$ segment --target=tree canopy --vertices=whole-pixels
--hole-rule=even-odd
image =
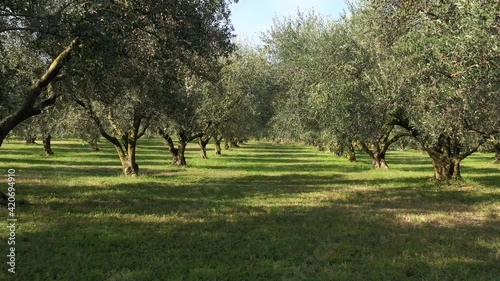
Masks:
[[[269,31],[263,35],[264,47],[235,45],[228,1],[71,1],[3,1],[0,6],[0,145],[10,131],[33,116],[43,114],[51,116],[39,120],[56,120],[65,116],[75,120],[86,119],[85,127],[99,133],[116,147],[125,175],[138,175],[135,153],[137,142],[149,130],[163,137],[176,165],[185,165],[184,151],[189,141],[198,140],[202,158],[207,158],[206,145],[212,138],[216,145],[216,153],[221,154],[220,144],[223,139],[232,145],[249,138],[301,141],[332,150],[339,156],[346,152],[350,161],[355,161],[355,151],[363,151],[371,157],[375,168],[389,168],[386,151],[400,141],[411,137],[432,159],[435,179],[460,178],[460,162],[487,142],[496,147],[500,129],[499,40],[498,1],[425,0],[417,2],[386,0],[360,0],[350,4],[350,14],[334,21],[310,11],[275,20]],[[62,104],[60,112],[47,109],[57,102]],[[31,127],[23,125],[18,132]],[[70,114],[78,106],[78,114]]]

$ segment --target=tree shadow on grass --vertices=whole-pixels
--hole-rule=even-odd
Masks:
[[[48,226],[37,231],[19,232],[19,256],[24,258],[18,264],[20,280],[52,279],[95,280],[131,279],[136,280],[424,280],[494,280],[500,273],[498,238],[500,223],[498,218],[459,221],[438,223],[431,215],[451,211],[458,215],[470,212],[480,201],[472,200],[473,192],[459,192],[455,191],[434,193],[420,189],[367,190],[341,199],[327,200],[316,206],[295,205],[291,206],[268,206],[247,204],[229,188],[222,188],[214,193],[195,193],[190,196],[184,187],[141,186],[141,192],[131,193],[136,188],[131,184],[112,186],[116,206],[85,203],[78,207],[60,205],[45,214],[38,223]],[[279,197],[284,191],[276,188],[274,193],[268,190],[270,196]],[[182,204],[189,205],[171,215]],[[202,185],[190,187],[190,191],[200,189]],[[204,200],[202,204],[195,205],[196,200]],[[263,190],[256,190],[255,196]]]
[[[74,212],[86,211],[91,212],[96,208],[135,214],[156,214],[169,215],[191,209],[204,210],[217,209],[222,206],[242,209],[241,201],[250,202],[264,200],[286,200],[292,198],[319,197],[318,202],[325,205],[352,202],[369,208],[374,207],[378,208],[410,210],[412,208],[423,208],[435,211],[429,204],[441,208],[454,208],[494,203],[500,201],[500,195],[492,193],[478,193],[474,190],[465,190],[436,187],[433,183],[421,184],[420,178],[380,179],[369,180],[359,179],[349,179],[339,174],[324,176],[313,176],[306,174],[291,174],[289,175],[257,175],[218,179],[214,178],[203,179],[195,182],[184,181],[169,183],[149,178],[145,182],[138,178],[128,182],[120,181],[116,183],[105,180],[94,186],[48,186],[43,183],[29,184],[23,188],[22,197],[33,202],[32,209],[48,207],[55,209],[69,208]],[[39,201],[31,198],[47,197],[46,192],[58,200]],[[412,207],[417,201],[420,205]],[[403,206],[399,202],[408,202]],[[253,212],[251,208],[244,212]],[[397,206],[393,203],[396,198]],[[342,194],[340,199],[336,196]]]
[[[279,168],[269,155],[269,166],[281,174],[240,175],[236,178],[204,178],[193,180],[180,169],[166,169],[178,174],[173,181],[162,178],[148,177],[126,180],[102,180],[104,186],[85,184],[79,186],[53,185],[48,181],[23,184],[21,198],[30,198],[29,203],[19,209],[21,217],[18,232],[18,280],[423,280],[493,280],[500,275],[498,236],[500,225],[498,215],[493,207],[489,212],[480,209],[500,201],[499,194],[436,185],[419,176],[391,178],[351,178],[348,173],[361,173],[371,169],[370,165],[331,162],[303,163],[293,158]],[[58,177],[76,179],[93,175],[113,177],[119,173],[119,161],[115,170],[76,163],[74,167],[52,167],[48,161],[29,168],[33,177],[49,172],[57,173]],[[263,167],[251,156],[237,155],[243,164],[230,170],[262,172]],[[478,168],[477,173],[489,173],[474,179],[492,183],[497,177],[489,175],[495,170]],[[229,169],[217,163],[198,166],[207,170]],[[394,166],[416,165],[411,159]],[[274,151],[274,146],[266,144],[260,147]],[[6,271],[1,271],[0,280],[5,279]],[[157,169],[145,169],[154,175]],[[313,171],[331,172],[317,175]]]

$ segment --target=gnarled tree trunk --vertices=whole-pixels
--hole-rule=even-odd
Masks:
[[[183,166],[187,165],[185,157],[185,151],[187,144],[188,143],[183,140],[180,140],[178,145],[177,152],[177,156],[174,164],[179,166]]]
[[[200,158],[203,159],[207,159],[206,147],[210,140],[210,137],[206,137],[205,140],[203,137],[199,137],[198,139],[198,143],[200,148]]]
[[[109,110],[107,117],[110,124],[113,128],[113,135],[109,134],[101,122],[101,120],[94,111],[90,103],[86,103],[75,98],[75,102],[84,108],[99,130],[100,134],[107,140],[114,145],[122,165],[122,170],[125,176],[139,176],[139,167],[136,161],[136,150],[137,142],[145,133],[148,127],[151,116],[143,115],[134,112],[133,124],[126,131],[117,125],[114,119],[112,110]],[[141,124],[144,120],[145,122]]]
[[[216,155],[221,155],[221,139],[216,137],[214,139],[215,149]]]
[[[48,156],[54,154],[51,148],[51,136],[52,135],[48,134],[44,137],[43,141],[44,151],[46,156]]]
[[[164,138],[166,142],[170,152],[173,158],[173,165],[183,166],[187,165],[185,157],[185,150],[188,143],[193,140],[197,138],[201,138],[207,134],[205,133],[211,125],[213,123],[209,121],[203,131],[196,134],[191,134],[183,130],[178,132],[178,136],[179,140],[177,148],[175,148],[174,144],[170,136],[166,133],[160,128],[158,128],[158,133]],[[206,151],[205,147],[209,140],[209,137],[204,144],[204,153],[206,158]]]
[[[462,146],[458,139],[444,135],[440,135],[437,142],[433,145],[424,147],[430,157],[431,158],[434,170],[434,180],[461,179],[460,163],[463,159],[477,150],[481,143],[478,144],[476,148],[461,154],[461,150]]]
[[[382,168],[388,169],[388,166],[385,160],[386,150],[387,152],[388,145],[384,144],[381,146],[377,143],[375,144],[373,149],[374,151],[371,150],[365,142],[361,142],[363,149],[372,159],[372,164],[375,169]]]
[[[175,165],[179,166],[183,166],[187,165],[185,157],[185,151],[187,143],[186,141],[181,138],[179,141],[178,147],[176,148],[174,143],[172,139],[169,134],[165,133],[162,129],[158,129],[158,133],[163,137],[169,149],[169,151],[172,157],[172,164]]]
[[[397,124],[406,129],[421,145],[431,158],[434,170],[434,180],[461,179],[461,171],[460,162],[467,157],[478,150],[479,147],[485,143],[489,137],[499,132],[491,132],[489,133],[481,132],[482,137],[474,146],[468,147],[464,147],[459,137],[442,133],[435,139],[431,139],[404,120]]]
[[[382,168],[387,169],[389,168],[385,159],[387,151],[392,144],[406,136],[410,135],[407,133],[393,134],[393,131],[396,125],[388,124],[381,128],[378,138],[370,142],[372,144],[370,148],[369,143],[365,142],[360,142],[363,149],[372,159],[373,167],[377,169]]]
[[[389,168],[385,160],[385,156],[386,152],[384,151],[378,151],[373,154],[373,164],[374,168],[382,168],[387,169]]]
[[[120,158],[123,170],[124,175],[128,177],[131,176],[138,176],[139,174],[139,167],[137,163],[136,164],[135,151],[135,143],[133,144],[128,144],[128,146],[125,151],[122,146],[114,144],[117,152]]]
[[[98,141],[90,141],[89,143],[91,146],[92,151],[96,152],[100,151],[99,147],[98,146]]]
[[[233,148],[238,148],[240,147],[237,142],[233,139],[230,141],[230,147]]]
[[[429,157],[430,155],[432,161],[434,172],[434,179],[436,180],[457,179],[461,179],[460,165],[461,159],[457,157],[451,157],[445,153],[436,153],[436,151],[432,151],[434,152],[429,152]]]
[[[24,142],[28,145],[34,144],[37,142],[35,142],[37,137],[36,135],[28,134],[26,136],[26,142]]]
[[[348,148],[347,158],[349,161],[350,162],[355,162],[357,161],[356,156],[355,149],[351,141]]]

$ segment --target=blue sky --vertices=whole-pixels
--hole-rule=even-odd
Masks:
[[[240,0],[237,4],[233,3],[231,6],[232,13],[231,18],[238,40],[247,41],[254,44],[260,44],[259,38],[261,33],[269,29],[272,25],[274,16],[280,18],[287,16],[295,15],[298,9],[305,12],[313,9],[317,13],[329,16],[333,18],[338,18],[340,14],[348,10],[344,0]]]

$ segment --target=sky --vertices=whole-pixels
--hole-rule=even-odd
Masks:
[[[235,33],[237,36],[237,41],[242,41],[254,44],[262,44],[259,38],[261,33],[269,30],[273,23],[273,18],[281,19],[284,17],[296,15],[298,9],[304,12],[314,9],[315,13],[326,15],[335,19],[341,14],[348,9],[345,0],[239,0],[239,3],[235,3],[231,4],[231,21],[235,29]]]

